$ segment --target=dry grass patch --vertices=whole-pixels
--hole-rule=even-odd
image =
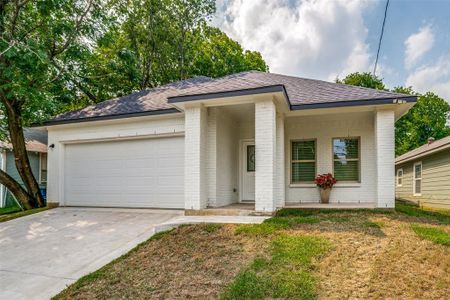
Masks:
[[[57,299],[116,299],[120,298],[137,299],[184,299],[188,298],[205,299],[212,299],[217,298],[219,294],[238,273],[243,265],[247,265],[259,252],[262,248],[254,242],[243,236],[235,235],[233,226],[227,226],[209,225],[196,225],[180,227],[169,234],[163,234],[149,242],[143,243],[130,253],[109,264],[96,272],[79,281],[54,298]]]
[[[450,293],[450,248],[443,242],[450,231],[449,216],[429,212],[423,213],[415,208],[401,207],[404,212],[363,210],[355,211],[281,211],[277,217],[270,219],[259,225],[201,225],[183,226],[168,234],[160,234],[119,259],[79,281],[60,294],[56,299],[216,299],[221,296],[225,299],[398,299],[446,299]]]

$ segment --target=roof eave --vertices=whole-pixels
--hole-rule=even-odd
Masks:
[[[173,104],[183,102],[205,100],[211,100],[219,98],[238,97],[238,96],[255,95],[260,94],[281,92],[285,95],[286,99],[288,99],[286,91],[284,85],[278,84],[280,85],[274,85],[262,87],[236,90],[219,92],[207,93],[187,95],[168,97],[168,103]]]
[[[426,151],[404,159],[398,160],[395,161],[395,165],[399,165],[405,163],[421,158],[422,158],[428,155],[435,154],[435,153],[449,149],[450,149],[450,143],[447,143],[436,148],[429,150]]]
[[[159,115],[175,113],[181,112],[175,108],[171,108],[169,109],[164,109],[158,110],[133,113],[120,114],[103,116],[99,116],[84,118],[73,119],[59,120],[52,120],[48,121],[38,124],[33,124],[32,127],[36,127],[49,126],[69,124],[76,123],[89,122],[109,120],[120,119],[139,117],[144,116]]]
[[[408,103],[412,103],[417,102],[417,96],[400,96],[396,97],[382,98],[375,99],[353,100],[341,101],[331,102],[315,103],[309,104],[291,105],[291,110],[300,110],[319,109],[325,108],[348,107],[354,106],[375,105],[398,104],[398,100],[406,101],[404,102]]]

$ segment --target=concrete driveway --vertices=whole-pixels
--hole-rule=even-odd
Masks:
[[[181,215],[181,211],[121,209],[83,208],[58,208],[20,218],[0,224],[0,299],[48,299],[81,277],[97,269],[125,253],[141,242],[149,238],[154,232],[156,225],[169,222],[174,218]]]

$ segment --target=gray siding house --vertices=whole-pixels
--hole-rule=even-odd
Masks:
[[[26,128],[24,131],[28,156],[34,176],[40,185],[42,189],[46,189],[47,175],[47,134],[46,130]],[[15,165],[14,155],[12,151],[12,147],[9,143],[0,141],[0,169],[4,171],[19,182],[22,182]],[[0,185],[0,207],[7,207],[13,205],[14,201],[11,194],[6,189],[4,186]]]
[[[410,201],[424,207],[450,209],[450,136],[436,141],[430,139],[428,143],[396,158],[396,198]]]

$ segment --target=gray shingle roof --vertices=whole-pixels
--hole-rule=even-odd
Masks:
[[[254,71],[235,74],[215,79],[204,77],[197,77],[190,79],[176,82],[156,88],[146,90],[111,100],[79,110],[62,114],[51,120],[47,124],[63,123],[67,121],[76,121],[89,120],[97,118],[111,118],[132,115],[139,115],[157,113],[168,113],[177,111],[169,102],[178,102],[191,96],[206,95],[216,93],[227,93],[245,90],[277,86],[282,87],[285,91],[292,109],[313,108],[314,105],[322,105],[335,106],[343,102],[358,105],[367,104],[363,101],[372,100],[387,100],[402,98],[415,101],[416,97],[397,93],[335,83],[318,80],[301,78],[277,74]]]
[[[47,138],[48,140],[47,130],[32,128],[24,128],[24,134],[26,145],[27,151],[35,152],[39,152],[46,153],[47,151]],[[12,149],[12,145],[8,142],[0,141],[0,148]]]
[[[399,164],[408,161],[412,159],[421,157],[426,155],[430,152],[439,151],[447,149],[450,149],[450,136],[435,141],[430,144],[425,144],[400,156],[396,158],[396,164]]]
[[[345,101],[366,100],[411,97],[408,95],[379,90],[360,87],[317,80],[255,71],[239,73],[208,81],[200,85],[196,85],[184,90],[177,96],[173,96],[170,98],[213,93],[227,92],[239,90],[260,88],[270,86],[279,85],[283,85],[289,98],[290,104],[294,106],[323,103],[329,103]]]

